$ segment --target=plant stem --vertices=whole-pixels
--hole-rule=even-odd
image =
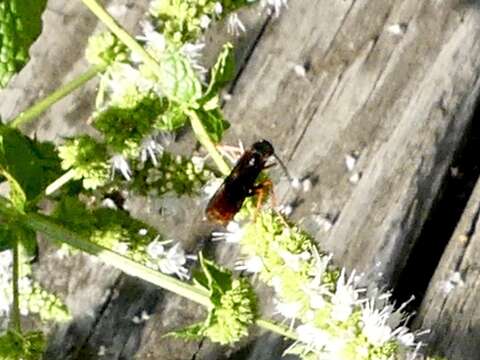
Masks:
[[[185,283],[172,277],[148,268],[133,261],[108,249],[85,239],[81,236],[63,227],[50,218],[46,216],[36,213],[28,213],[25,215],[17,213],[16,218],[24,225],[36,231],[42,232],[50,237],[95,256],[102,260],[106,263],[115,267],[132,276],[138,277],[149,282],[187,298],[208,308],[212,307],[208,294],[205,290]],[[0,197],[0,214],[8,217],[12,217],[12,207],[9,201],[3,197]]]
[[[13,294],[13,298],[11,320],[11,325],[16,332],[21,333],[20,315],[19,302],[19,290],[18,286],[19,282],[19,270],[20,266],[19,257],[19,240],[17,236],[14,236],[13,257],[13,273],[12,278]]]
[[[156,60],[125,30],[121,27],[111,15],[99,4],[97,0],[82,0],[85,5],[100,19],[109,30],[133,52],[141,56],[146,65],[156,72],[160,72],[160,66]]]
[[[50,195],[64,185],[69,181],[75,176],[75,170],[71,169],[65,173],[50,184],[47,187],[45,191],[45,195]]]
[[[270,331],[277,333],[293,340],[298,340],[298,338],[296,334],[292,331],[274,323],[263,319],[257,319],[255,323],[256,323],[256,325]]]
[[[117,36],[119,40],[123,42],[131,51],[138,54],[142,58],[144,62],[150,69],[156,73],[161,73],[162,69],[156,59],[149,54],[128,32],[124,30],[108,12],[95,0],[82,0],[85,5],[107,26],[110,31]],[[192,110],[187,110],[195,134],[200,143],[204,146],[222,173],[226,175],[230,173],[230,168],[217,150],[196,113]]]
[[[9,125],[14,128],[18,128],[19,126],[32,120],[39,116],[43,112],[55,103],[63,98],[87,82],[100,72],[106,69],[106,65],[98,65],[90,68],[85,72],[53,92],[38,102],[28,109],[22,112],[15,118],[9,122]]]
[[[219,169],[224,175],[228,175],[230,172],[230,168],[216,148],[210,137],[203,126],[200,119],[197,114],[194,110],[189,110],[185,113],[189,116],[192,128],[198,140],[205,148]]]

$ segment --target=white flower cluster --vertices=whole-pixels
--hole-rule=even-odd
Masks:
[[[279,235],[274,235],[279,241],[272,240],[272,235],[265,235],[265,244],[261,244],[262,239],[258,226],[249,233],[250,224],[242,227],[237,223],[230,223],[224,233],[217,232],[213,234],[214,239],[241,245],[244,259],[237,261],[237,270],[244,270],[256,274],[275,290],[274,304],[277,312],[285,318],[298,339],[286,350],[285,354],[297,354],[303,359],[379,359],[412,359],[416,357],[421,344],[416,338],[423,333],[410,331],[405,325],[408,318],[404,312],[406,303],[397,308],[390,302],[390,293],[380,291],[373,287],[369,290],[360,287],[359,282],[362,278],[353,272],[348,276],[344,269],[337,273],[331,264],[331,256],[319,254],[315,247],[311,246],[309,251],[303,250],[301,246],[295,247],[295,238],[300,239],[299,235],[295,235],[296,228],[277,229]],[[251,251],[253,243],[260,249],[269,248],[263,255]],[[271,270],[272,264],[277,267],[267,275],[265,273]],[[287,248],[298,249],[291,253]],[[268,257],[273,252],[275,259]],[[251,236],[255,236],[250,240],[246,239]]]

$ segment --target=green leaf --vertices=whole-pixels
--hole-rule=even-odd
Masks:
[[[41,16],[45,8],[47,0],[3,0],[0,4],[0,86],[4,87],[15,73],[21,70],[27,62],[29,58],[28,52],[31,45],[37,38],[41,32],[42,25],[41,20]]]
[[[159,59],[160,73],[152,73],[150,69],[143,65],[140,69],[144,76],[152,80],[159,82],[162,91],[169,99],[184,105],[191,106],[195,104],[197,99],[201,98],[202,92],[202,86],[195,72],[191,66],[189,59],[177,48],[173,47],[169,47],[165,51],[164,55]]]
[[[219,108],[217,108],[212,110],[206,111],[203,109],[197,111],[197,114],[205,129],[214,143],[219,143],[223,136],[224,131],[230,127],[230,124],[225,120],[221,111]]]
[[[206,92],[208,98],[210,98],[212,94],[216,95],[218,91],[226,85],[229,81],[233,80],[235,73],[235,63],[233,49],[233,45],[230,43],[228,43],[223,46],[222,52],[219,55],[216,63],[211,70],[210,75],[210,80],[208,88]]]
[[[48,185],[52,181],[61,174],[60,162],[51,143],[42,143],[29,139],[17,130],[1,125],[0,128],[0,173],[9,181],[11,190],[11,200],[19,210],[23,210],[23,207],[26,201],[36,201],[38,197]]]
[[[199,255],[199,261],[202,272],[196,272],[194,275],[194,282],[209,291],[211,300],[214,305],[218,305],[220,302],[221,296],[231,289],[232,281],[232,276],[231,272],[210,261],[205,259],[201,252]]]

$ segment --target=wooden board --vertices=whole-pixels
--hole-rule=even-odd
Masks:
[[[232,126],[225,141],[235,143],[240,139],[247,145],[260,138],[270,139],[295,176],[310,180],[312,187],[307,193],[287,189],[283,180],[278,180],[282,201],[295,204],[294,215],[316,238],[321,246],[333,252],[337,263],[366,273],[365,279],[389,286],[394,285],[427,218],[458,146],[470,122],[479,87],[480,57],[480,14],[472,1],[321,0],[312,1],[292,0],[279,17],[258,18],[255,11],[244,15],[251,30],[241,38],[239,76],[230,89],[234,96],[224,107]],[[166,332],[191,323],[204,315],[199,307],[140,281],[121,275],[81,254],[67,260],[56,258],[52,248],[45,247],[36,270],[43,283],[60,293],[74,310],[74,322],[53,329],[47,358],[64,359],[224,359],[278,359],[286,344],[270,333],[256,333],[232,350],[205,341],[187,343],[162,337]],[[79,58],[87,38],[95,28],[96,20],[77,2],[63,8],[63,1],[50,0],[43,37],[34,49],[32,61],[8,89],[0,93],[1,118],[8,118],[33,102],[37,97],[78,74],[85,65]],[[92,108],[95,87],[94,82],[55,106],[32,128],[41,138],[54,139],[89,130],[85,122]],[[201,207],[188,202],[169,222],[179,232],[168,234],[190,244],[207,240],[209,230],[201,223]],[[116,1],[122,23],[133,29],[145,7],[145,2],[132,2]],[[158,227],[164,220],[156,212],[161,203],[137,199],[132,204],[132,211]],[[234,248],[222,244],[216,251],[219,259],[234,258]],[[345,156],[354,153],[359,157],[352,172],[346,169]],[[327,215],[336,220],[332,229],[325,231],[318,222]],[[130,321],[144,309],[151,319],[138,325]],[[211,48],[216,48],[222,39],[208,34]],[[357,183],[348,180],[356,173],[361,175]],[[98,351],[103,344],[107,354],[100,358]],[[190,219],[187,227],[182,219]],[[197,208],[189,214],[188,208]]]
[[[480,345],[478,341],[480,334],[480,310],[478,306],[480,289],[478,271],[480,267],[480,228],[479,224],[480,204],[480,180],[476,186],[463,215],[444,253],[437,269],[431,281],[415,322],[415,326],[432,330],[426,338],[431,351],[451,359],[476,359],[480,353]]]

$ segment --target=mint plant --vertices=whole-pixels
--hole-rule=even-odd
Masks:
[[[217,148],[230,125],[223,115],[220,99],[222,90],[234,76],[233,45],[225,44],[214,66],[208,70],[198,61],[202,49],[201,36],[212,22],[226,19],[233,33],[246,30],[235,10],[259,1],[251,0],[153,0],[143,25],[143,33],[134,38],[121,27],[96,0],[82,0],[108,29],[91,37],[85,55],[91,66],[87,71],[0,127],[0,174],[9,187],[9,198],[0,196],[0,262],[5,268],[1,274],[0,313],[11,320],[0,337],[0,359],[41,359],[46,337],[39,332],[22,332],[20,315],[28,312],[38,314],[42,320],[67,321],[68,311],[59,298],[43,289],[34,279],[30,266],[36,247],[36,234],[41,233],[54,242],[62,244],[63,251],[87,253],[125,272],[166,289],[206,307],[208,314],[204,321],[167,334],[186,339],[208,338],[221,345],[234,344],[248,334],[252,326],[260,326],[294,341],[285,353],[297,355],[300,359],[413,359],[420,349],[419,332],[411,332],[405,325],[407,317],[402,306],[395,308],[389,301],[390,294],[374,289],[359,289],[358,277],[332,265],[330,256],[318,250],[312,238],[278,212],[264,209],[257,214],[251,201],[247,201],[235,222],[231,222],[226,231],[212,234],[215,239],[238,243],[242,256],[235,269],[254,274],[275,292],[274,305],[288,324],[284,325],[262,318],[250,280],[203,257],[186,254],[182,248],[155,229],[132,217],[127,211],[103,199],[113,192],[124,192],[146,196],[194,196],[211,187],[219,175],[229,174],[230,167]],[[99,76],[99,87],[90,124],[99,132],[96,138],[83,134],[67,139],[59,146],[27,138],[15,128],[33,120],[48,107],[95,76]],[[10,0],[0,4],[0,81],[2,85],[27,61],[26,51],[39,32],[40,13],[46,3]],[[190,158],[167,151],[175,132],[188,126],[215,164],[210,165],[200,156]],[[259,5],[275,16],[287,5],[287,0],[261,0]],[[37,208],[40,200],[52,202],[53,211],[45,213]],[[187,264],[196,258],[199,266],[190,274]],[[33,17],[31,23],[24,25],[26,8]]]

